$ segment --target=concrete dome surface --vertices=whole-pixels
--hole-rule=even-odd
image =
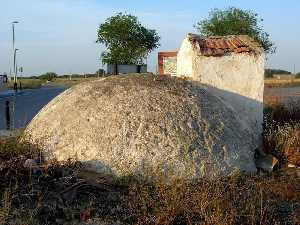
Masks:
[[[213,177],[230,174],[237,171],[245,171],[252,172],[256,171],[254,160],[254,152],[256,144],[253,137],[254,132],[246,126],[240,120],[233,109],[203,86],[197,83],[176,78],[164,77],[158,77],[150,75],[130,75],[126,76],[114,76],[91,82],[80,84],[69,89],[57,97],[39,112],[25,130],[25,138],[40,146],[46,159],[62,161],[70,159],[78,160],[84,163],[88,169],[101,173],[109,174],[119,177],[136,175],[151,176],[161,173],[167,176],[173,176],[190,179],[206,176]]]

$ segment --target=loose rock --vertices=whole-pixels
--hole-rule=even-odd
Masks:
[[[256,172],[256,167],[254,161],[255,137],[256,133],[241,121],[234,110],[228,106],[224,101],[213,94],[204,86],[198,83],[169,77],[158,79],[154,76],[131,75],[133,76],[114,76],[100,80],[81,84],[71,88],[56,98],[42,110],[33,120],[25,131],[25,139],[42,147],[45,160],[52,160],[65,161],[71,158],[84,163],[89,170],[119,177],[134,176],[148,177],[159,176],[193,179],[205,176],[214,177],[228,175],[237,171]]]

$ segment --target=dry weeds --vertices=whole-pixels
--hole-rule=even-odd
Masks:
[[[300,86],[300,79],[289,79],[285,80],[271,79],[266,79],[265,82],[265,86],[269,88],[284,87],[291,87]]]
[[[24,168],[24,162],[26,158],[22,150],[17,154],[7,155],[4,150],[4,159],[0,156],[0,194],[2,201],[0,205],[0,219],[2,224],[17,224],[21,225],[28,224],[87,224],[92,219],[99,221],[94,224],[136,224],[171,225],[180,224],[184,225],[199,224],[223,225],[240,224],[300,224],[300,188],[299,171],[294,169],[279,170],[275,173],[261,176],[252,176],[240,174],[227,178],[212,181],[204,179],[189,182],[175,179],[171,181],[162,176],[156,180],[141,181],[128,177],[121,179],[116,179],[88,172],[82,171],[80,163],[70,161],[62,165],[55,162],[45,164],[41,161],[31,168]],[[13,148],[13,141],[9,145]],[[108,223],[103,221],[114,221]]]
[[[272,154],[278,158],[280,162],[281,166],[285,166],[289,163],[300,167],[300,101],[291,101],[287,104],[284,105],[278,101],[273,102],[267,102],[268,105],[265,110],[264,137],[264,146],[265,152]]]

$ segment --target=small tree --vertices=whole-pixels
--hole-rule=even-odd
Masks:
[[[275,49],[274,43],[270,40],[270,36],[267,32],[266,33],[260,23],[264,20],[259,18],[257,14],[252,11],[248,10],[244,10],[234,7],[230,7],[224,10],[215,9],[210,12],[208,18],[203,20],[199,22],[195,26],[202,36],[214,36],[237,35],[248,35],[254,39],[261,44],[264,49],[266,53],[274,53],[276,48]]]
[[[48,72],[44,74],[40,76],[39,75],[39,79],[51,81],[57,77],[58,75],[56,73],[52,72]]]
[[[97,43],[103,44],[107,47],[107,51],[102,53],[102,60],[103,64],[141,64],[151,51],[158,47],[160,38],[156,31],[142,26],[136,17],[129,14],[124,14],[120,13],[115,16],[108,18],[104,23],[99,26]]]

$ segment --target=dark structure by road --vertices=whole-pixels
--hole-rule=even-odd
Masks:
[[[8,78],[7,75],[3,74],[5,75],[1,75],[0,73],[0,85],[3,83],[7,83],[8,82]]]

